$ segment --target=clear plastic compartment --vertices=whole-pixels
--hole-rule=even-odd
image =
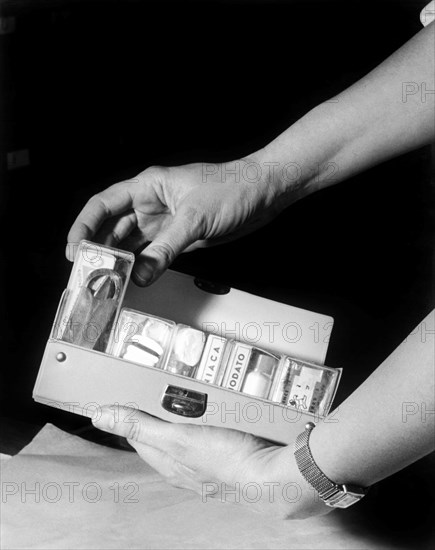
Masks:
[[[270,396],[270,400],[288,407],[313,414],[319,414],[325,417],[328,413],[341,375],[341,370],[317,365],[285,356],[283,356],[278,370]]]
[[[251,352],[250,359],[242,385],[241,390],[242,392],[250,395],[268,399],[275,374],[279,364],[279,357],[254,347]]]
[[[178,324],[173,338],[169,357],[167,363],[164,368],[169,372],[189,377],[195,377],[196,372],[201,360],[203,353],[207,336],[205,332],[193,328],[189,326]]]
[[[195,329],[189,326],[179,324],[130,309],[123,309],[120,316],[117,329],[119,336],[117,340],[113,338],[108,349],[111,354],[145,366],[161,368],[171,373],[179,375],[262,399],[307,413],[325,416],[329,411],[341,374],[341,370],[313,364],[286,356],[279,356],[254,346]]]
[[[83,240],[79,244],[67,288],[62,298],[62,303],[55,321],[55,329],[52,334],[55,338],[87,348],[102,351],[106,350],[111,330],[115,322],[121,306],[134,262],[134,254]]]
[[[117,324],[108,347],[108,353],[142,365],[151,367],[162,368],[165,362],[168,352],[173,332],[176,325],[173,321],[170,321],[146,314],[139,311],[127,308],[123,308],[119,316]]]
[[[233,348],[223,377],[222,384],[223,387],[266,399],[268,398],[274,374],[279,364],[279,357],[272,354],[264,350],[239,342],[234,342]]]

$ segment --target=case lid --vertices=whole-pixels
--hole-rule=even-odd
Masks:
[[[141,310],[145,312],[223,336],[253,344],[276,353],[283,353],[320,364],[324,363],[333,322],[332,317],[270,300],[232,288],[227,294],[212,293],[205,290],[205,285],[196,285],[194,277],[168,269],[161,278],[150,287],[140,288],[130,282],[125,296],[123,306]]]

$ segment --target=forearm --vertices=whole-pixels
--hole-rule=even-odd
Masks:
[[[351,483],[368,486],[392,474],[434,450],[435,446],[434,426],[434,313],[433,311],[419,326],[381,365],[332,415],[313,430],[310,443],[313,456],[318,465],[331,480],[338,483]]]
[[[343,180],[378,163],[429,143],[434,137],[434,27],[433,23],[420,32],[369,74],[331,100],[320,105],[308,113],[263,149],[251,156],[259,162],[273,164],[275,169],[273,184],[281,197],[288,197],[288,203],[293,202],[295,193],[299,197]],[[287,169],[282,168],[290,163],[295,163]]]

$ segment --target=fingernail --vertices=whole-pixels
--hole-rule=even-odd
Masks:
[[[142,266],[135,268],[133,272],[133,278],[136,283],[140,286],[145,286],[149,284],[151,282],[152,278],[152,274],[150,270],[143,266]]]
[[[68,242],[65,249],[65,253],[66,257],[69,261],[73,261],[74,260],[73,255],[73,253],[71,249],[71,244],[69,243]]]
[[[100,414],[96,413],[96,414],[92,419],[94,426],[105,431],[112,431],[115,426],[114,411],[109,410],[104,408],[100,410]]]

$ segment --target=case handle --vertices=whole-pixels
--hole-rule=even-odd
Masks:
[[[231,291],[231,287],[226,285],[206,280],[198,278],[194,278],[194,283],[198,288],[205,292],[213,294],[222,295],[227,294]]]

